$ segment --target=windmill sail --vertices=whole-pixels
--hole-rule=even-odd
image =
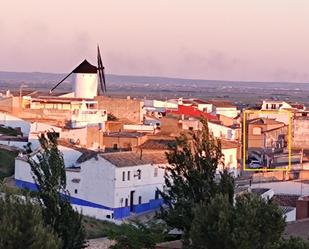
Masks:
[[[50,93],[54,90],[63,82],[73,73],[73,71],[70,73],[65,77],[51,89],[50,88]]]
[[[106,83],[105,79],[104,68],[101,57],[99,46],[97,46],[97,53],[98,69],[99,76],[100,90],[98,87],[98,95],[102,95],[99,93],[105,93],[107,92]]]

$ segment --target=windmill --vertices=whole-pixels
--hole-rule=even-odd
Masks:
[[[50,92],[51,93],[62,83],[70,76],[73,75],[75,76],[73,85],[74,93],[74,97],[79,98],[92,98],[102,95],[107,92],[106,83],[105,79],[104,68],[101,57],[99,46],[97,46],[97,66],[90,64],[86,59],[51,89]]]

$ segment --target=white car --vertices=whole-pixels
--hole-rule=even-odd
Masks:
[[[249,163],[249,167],[254,169],[258,169],[263,167],[262,166],[261,163],[257,160],[253,160]]]

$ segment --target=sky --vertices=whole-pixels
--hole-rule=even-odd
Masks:
[[[309,82],[309,0],[86,0],[0,0],[0,71],[45,72],[68,73],[85,58],[96,65],[96,45],[100,45],[103,62],[107,73],[127,75],[142,75],[205,79],[253,81]]]

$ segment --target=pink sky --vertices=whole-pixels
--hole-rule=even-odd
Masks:
[[[68,72],[85,57],[95,64],[96,44],[100,43],[103,60],[107,73],[137,75],[145,75],[232,80],[284,81],[309,82],[309,0],[86,0],[8,0],[0,0],[0,71],[9,71]]]

